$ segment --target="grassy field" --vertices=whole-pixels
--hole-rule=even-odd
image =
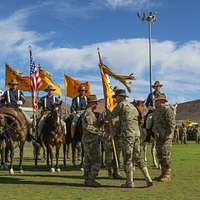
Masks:
[[[121,199],[122,200],[134,199],[170,200],[200,200],[200,145],[194,144],[187,144],[185,145],[173,145],[173,169],[172,182],[166,184],[154,181],[154,186],[149,188],[145,188],[145,182],[139,170],[136,170],[135,175],[135,182],[136,188],[130,189],[122,189],[118,186],[126,180],[111,180],[106,177],[106,170],[101,170],[98,180],[103,186],[100,188],[88,188],[83,185],[82,173],[77,166],[75,170],[71,165],[71,161],[68,161],[68,167],[60,173],[56,173],[50,174],[45,167],[44,163],[40,162],[39,169],[36,170],[33,166],[32,153],[30,145],[26,145],[25,153],[24,170],[24,174],[20,174],[16,169],[15,175],[9,175],[7,171],[0,171],[0,200],[53,200],[69,200],[73,199],[82,200],[104,200],[108,199],[113,200]],[[152,178],[154,178],[159,175],[159,170],[152,168],[154,167],[149,166],[150,171]]]

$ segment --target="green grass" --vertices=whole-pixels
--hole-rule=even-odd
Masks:
[[[23,174],[19,174],[19,172],[15,169],[15,175],[9,175],[7,171],[0,171],[0,200],[44,200],[63,200],[61,199],[69,200],[73,199],[82,200],[104,200],[108,199],[113,200],[122,199],[120,200],[133,199],[141,199],[149,200],[147,199],[158,200],[188,200],[190,199],[195,200],[200,199],[200,145],[194,144],[189,144],[185,145],[173,145],[173,169],[172,182],[168,183],[162,183],[154,181],[154,186],[149,188],[145,188],[145,182],[138,168],[135,173],[135,182],[136,188],[130,189],[122,189],[118,186],[126,180],[111,180],[106,177],[107,173],[106,170],[101,170],[99,175],[98,180],[103,186],[100,188],[88,188],[83,185],[84,181],[82,178],[82,173],[78,168],[74,169],[71,165],[71,161],[68,161],[68,165],[67,169],[58,174],[59,173],[50,174],[45,167],[44,163],[40,162],[37,171],[33,166],[31,145],[26,145],[25,153],[24,170],[25,170]],[[153,178],[159,175],[159,170],[152,168],[154,167],[149,166],[151,176]],[[18,160],[14,163],[18,164]]]

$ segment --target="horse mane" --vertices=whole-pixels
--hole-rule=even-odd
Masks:
[[[20,126],[25,126],[23,125],[27,122],[26,121],[24,114],[19,109],[14,106],[10,105],[1,105],[0,108],[0,114],[6,117],[6,118],[10,118],[10,119],[18,122]]]
[[[58,126],[54,124],[55,120],[53,117],[53,112],[57,112],[53,110],[51,110],[51,112],[47,115],[44,126],[42,131],[43,133],[51,131],[58,127]],[[59,114],[61,114],[61,110],[59,106],[59,112],[58,110]],[[62,118],[60,115],[60,120],[62,120]],[[61,129],[62,128],[62,124],[60,124]]]

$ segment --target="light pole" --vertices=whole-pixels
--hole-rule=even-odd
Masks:
[[[137,13],[139,14],[137,14],[139,19],[142,21],[146,21],[148,22],[149,32],[149,73],[150,89],[150,93],[152,93],[152,66],[151,51],[151,38],[152,24],[156,21],[156,17],[155,12],[150,11],[148,14],[143,13],[141,14]]]

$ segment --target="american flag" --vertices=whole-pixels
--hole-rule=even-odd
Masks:
[[[36,63],[32,62],[30,67],[31,83],[31,88],[33,93],[36,93],[38,87],[41,81],[41,79],[39,73],[39,68],[34,64]]]

